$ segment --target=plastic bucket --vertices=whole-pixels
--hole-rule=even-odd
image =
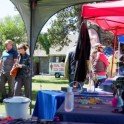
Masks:
[[[5,105],[6,113],[7,116],[10,116],[14,119],[20,119],[18,118],[27,119],[28,117],[28,109],[30,101],[30,99],[25,97],[18,96],[14,96],[14,97],[4,99],[3,101]]]

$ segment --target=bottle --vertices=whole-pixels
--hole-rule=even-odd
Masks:
[[[94,82],[95,81],[91,80],[91,92],[95,92],[95,89]]]
[[[90,77],[89,80],[89,86],[87,87],[87,91],[90,92],[95,92],[95,89],[94,82]]]
[[[65,107],[64,107],[66,112],[71,112],[74,108],[74,95],[72,91],[72,87],[68,87],[67,92],[65,95]]]

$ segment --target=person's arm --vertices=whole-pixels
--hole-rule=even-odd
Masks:
[[[94,66],[98,65],[97,64],[97,60],[98,61],[100,56],[100,52],[97,52],[96,55],[93,65]]]
[[[65,64],[65,68],[64,75],[65,79],[69,79],[69,54],[66,55]]]
[[[14,59],[14,65],[18,60],[19,59]]]
[[[22,64],[18,64],[18,67],[28,69],[30,69],[30,57],[28,55],[27,60],[27,62]]]
[[[2,59],[0,59],[0,71],[2,68]]]
[[[2,55],[0,59],[0,71],[2,69],[3,57],[3,53],[2,51]]]
[[[13,56],[14,64],[17,63],[18,59],[18,52],[16,51],[15,50]]]

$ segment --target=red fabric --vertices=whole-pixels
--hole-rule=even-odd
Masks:
[[[103,61],[106,66],[107,68],[109,64],[107,57],[102,53],[100,53],[99,58],[102,62]]]
[[[82,14],[83,18],[87,19],[92,22],[99,26],[105,30],[106,30],[110,31],[116,35],[123,35],[124,33],[124,28],[123,30],[124,26],[124,1],[114,1],[112,2],[106,2],[94,4],[91,4],[83,5],[82,10]]]
[[[98,59],[100,59],[103,63],[104,61],[104,63],[106,66],[107,68],[109,64],[107,57],[102,53],[99,53],[99,55]],[[97,72],[97,75],[100,76],[106,76],[106,72]]]
[[[106,76],[106,72],[97,72],[97,76]]]

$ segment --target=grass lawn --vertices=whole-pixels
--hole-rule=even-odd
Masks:
[[[36,96],[38,90],[61,90],[61,87],[67,87],[68,85],[68,81],[63,78],[64,77],[58,78],[53,77],[55,76],[44,76],[38,75],[40,76],[34,76],[33,79],[32,83],[33,81],[32,86],[32,108],[33,108],[35,104]],[[0,113],[5,113],[5,109],[4,104],[0,104]]]

